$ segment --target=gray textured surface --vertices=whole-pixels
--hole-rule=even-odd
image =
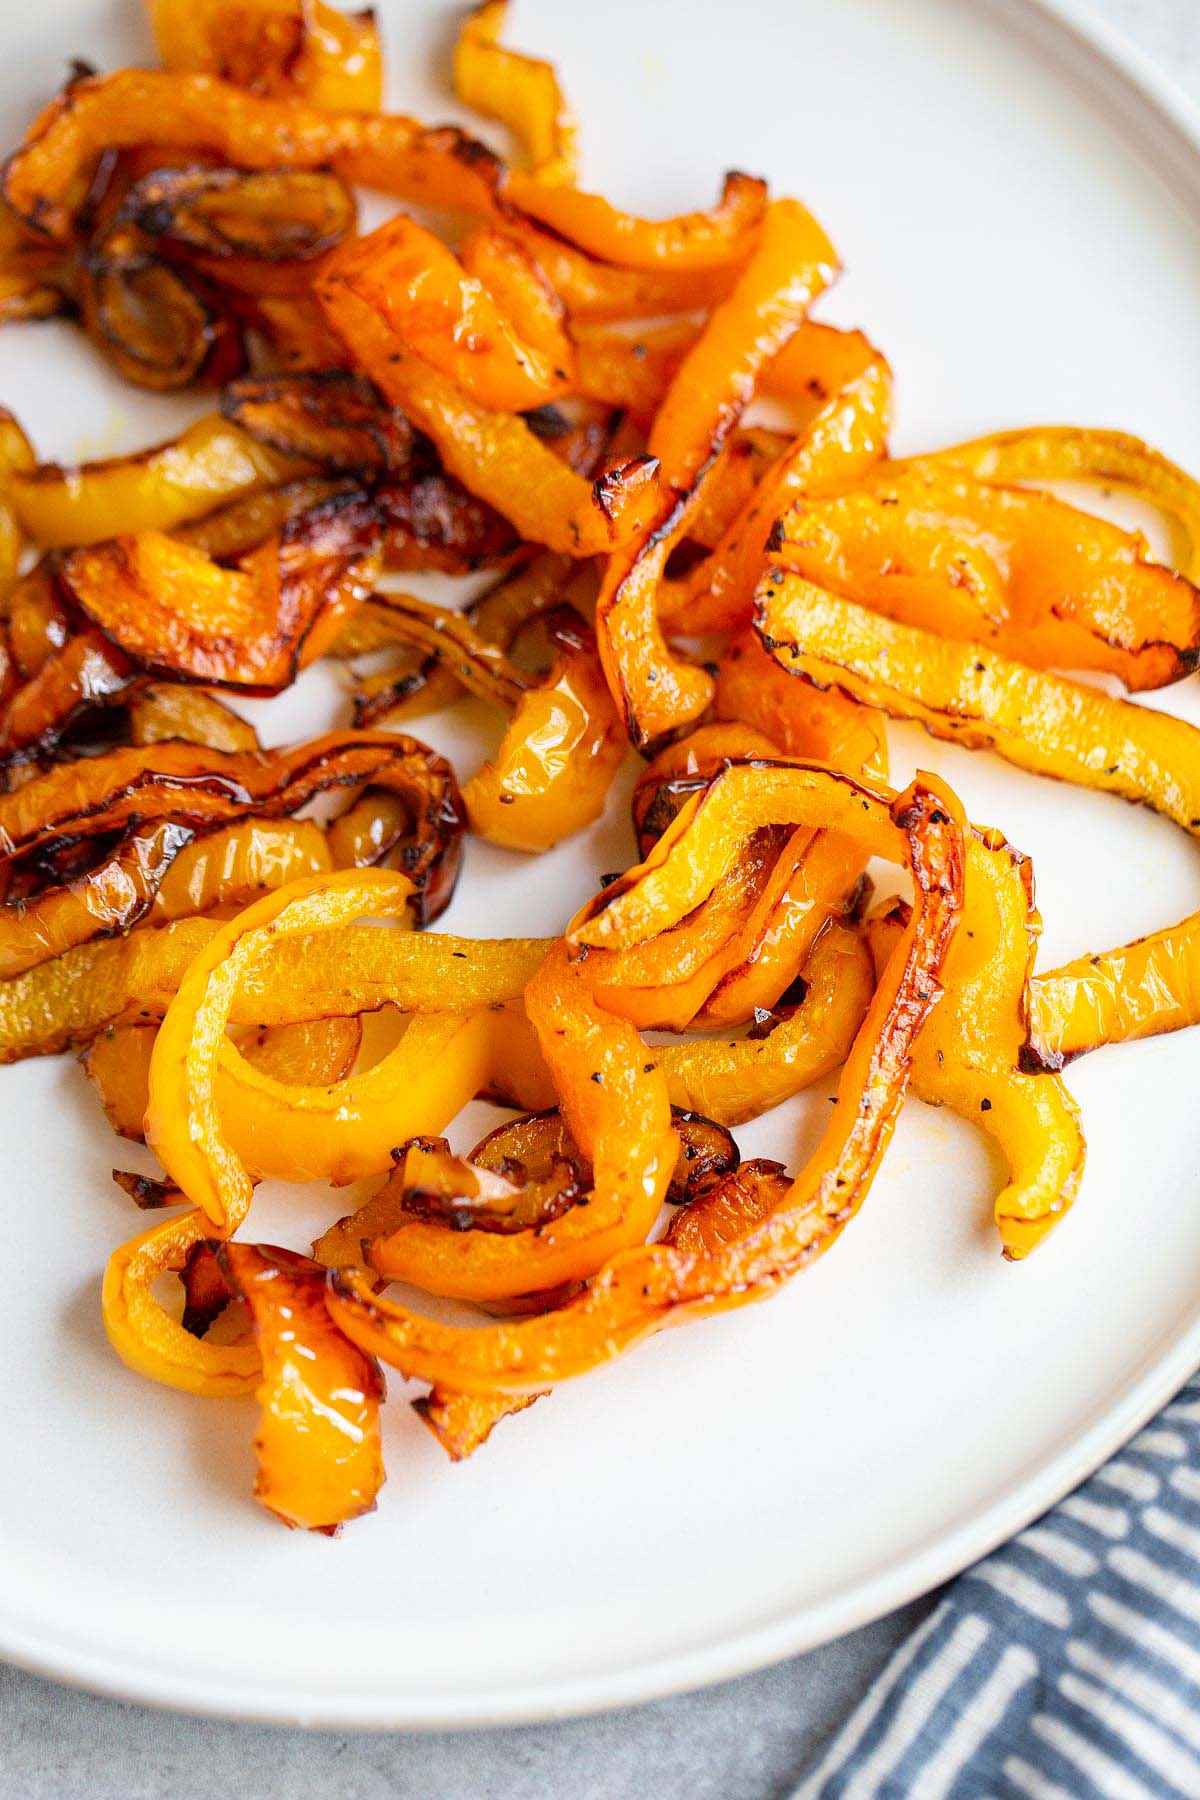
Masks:
[[[208,1800],[214,1792],[231,1792],[252,1800],[378,1800],[531,1800],[570,1791],[598,1800],[648,1793],[692,1800],[772,1800],[789,1792],[795,1777],[840,1721],[872,1675],[927,1609],[924,1601],[817,1651],[719,1688],[589,1720],[467,1734],[373,1735],[314,1734],[185,1718],[94,1698],[0,1666],[0,1795],[31,1800]],[[1200,98],[1200,0],[1093,0],[1095,8]]]

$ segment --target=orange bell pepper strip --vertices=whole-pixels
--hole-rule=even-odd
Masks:
[[[662,585],[660,612],[666,628],[695,633],[734,629],[749,621],[755,586],[775,532],[776,522],[799,495],[834,490],[859,482],[886,453],[891,416],[892,375],[886,360],[861,333],[838,333],[807,319],[767,373],[767,386],[785,390],[794,382],[824,401],[761,480],[710,556],[685,578]]]
[[[968,842],[964,916],[945,966],[946,999],[919,1037],[914,1053],[913,1092],[929,1105],[946,1105],[990,1134],[997,1142],[1009,1166],[1009,1178],[995,1201],[995,1219],[1007,1260],[1020,1260],[1031,1252],[1071,1208],[1083,1173],[1086,1148],[1076,1106],[1057,1073],[1032,1073],[1022,1067],[1031,1003],[1031,976],[1041,922],[1034,905],[1032,866],[996,832],[974,831]],[[884,919],[871,930],[872,946],[885,961],[899,923]]]
[[[220,1245],[217,1261],[232,1290],[248,1307],[263,1375],[256,1395],[262,1408],[255,1443],[257,1469],[253,1496],[287,1525],[335,1536],[343,1523],[372,1510],[384,1478],[378,1409],[387,1389],[376,1361],[349,1342],[333,1323],[324,1303],[325,1270],[308,1258],[276,1247],[233,1242]]]
[[[464,820],[457,788],[448,764],[416,740],[392,733],[334,732],[292,749],[266,752],[222,752],[191,744],[165,742],[141,748],[120,748],[96,757],[58,765],[0,798],[0,859],[19,857],[56,838],[93,836],[130,823],[166,818],[198,827],[221,825],[253,815],[278,816],[296,811],[317,794],[339,787],[371,785],[398,793],[410,806],[413,828],[404,849],[405,871],[414,885],[416,917],[427,924],[445,908],[456,878]]]
[[[497,1424],[507,1417],[524,1411],[545,1394],[511,1395],[464,1394],[434,1389],[430,1394],[412,1401],[413,1410],[455,1462],[465,1460],[486,1442]]]
[[[228,1235],[246,1213],[254,1184],[222,1129],[216,1081],[223,1056],[237,1065],[226,1035],[236,992],[252,977],[270,941],[328,929],[372,912],[375,916],[403,914],[411,900],[413,888],[403,876],[370,869],[307,877],[259,900],[218,931],[190,966],[163,1019],[152,1055],[146,1135],[172,1181],[213,1223],[212,1235]]]
[[[162,62],[168,70],[219,76],[266,96],[302,99],[311,105],[341,111],[374,113],[381,107],[383,86],[382,52],[374,12],[345,13],[318,0],[198,0],[147,0],[148,15]]]
[[[406,1374],[457,1392],[528,1393],[609,1362],[664,1325],[766,1297],[834,1242],[865,1197],[901,1105],[913,1040],[937,997],[939,973],[962,905],[962,812],[947,791],[923,779],[890,803],[833,774],[792,768],[764,793],[760,771],[754,771],[757,825],[787,809],[790,823],[806,822],[861,829],[871,844],[910,862],[918,893],[913,919],[878,988],[843,1071],[838,1098],[816,1156],[767,1217],[736,1243],[710,1254],[685,1253],[661,1244],[627,1250],[611,1259],[580,1294],[544,1315],[473,1329],[438,1323],[376,1293],[366,1271],[343,1269],[330,1272],[327,1305],[346,1334]],[[571,934],[617,938],[676,914],[676,899],[712,884],[727,863],[722,837],[729,822],[727,803],[712,803],[723,782],[737,790],[742,775],[732,770],[709,791],[701,854],[693,859],[694,836],[676,858],[647,865],[608,907]],[[697,803],[673,839],[676,845],[700,815]]]
[[[544,183],[535,176],[510,169],[503,182],[502,199],[506,208],[593,257],[622,269],[681,272],[704,271],[743,263],[755,246],[756,233],[767,209],[766,183],[736,171],[726,175],[720,200],[711,210],[659,221],[645,220],[623,212],[599,195],[584,193],[574,187]]]
[[[1147,559],[1145,541],[1048,494],[985,483],[950,467],[928,465],[895,473],[885,469],[860,490],[823,499],[802,496],[784,515],[771,555],[809,579],[904,622],[956,638],[982,642],[1037,667],[1095,668],[1115,674],[1131,689],[1157,688],[1184,677],[1200,662],[1200,594],[1186,579]]]
[[[214,697],[192,686],[162,683],[140,687],[126,703],[129,741],[139,746],[178,738],[219,750],[259,750],[261,746],[256,732],[250,723]]]
[[[71,598],[108,638],[143,667],[171,677],[261,694],[279,691],[334,640],[348,612],[369,594],[379,571],[380,527],[370,502],[348,498],[300,515],[245,559],[241,569],[228,569],[158,530],[146,530],[66,554],[60,575]]]
[[[145,679],[129,659],[95,628],[78,629],[38,669],[31,678],[11,692],[0,710],[0,760],[30,761],[39,753],[49,753],[75,721],[98,709],[118,703]]]
[[[982,481],[1006,484],[1025,481],[1082,480],[1119,488],[1159,508],[1172,524],[1179,540],[1177,567],[1191,582],[1200,582],[1200,484],[1172,461],[1130,434],[1086,427],[1036,426],[992,434],[906,461],[901,469],[943,464],[962,469]]]
[[[14,499],[14,487],[35,465],[35,457],[31,445],[17,420],[6,408],[0,407],[0,601],[6,600],[17,581],[21,557],[24,545],[22,523]]]
[[[597,606],[597,633],[605,675],[633,742],[639,749],[700,716],[711,700],[714,683],[706,671],[671,655],[657,619],[657,594],[670,552],[683,535],[696,505],[702,472],[709,469],[752,398],[763,370],[796,332],[810,304],[834,276],[837,260],[826,236],[809,213],[795,202],[780,201],[768,208],[754,253],[729,296],[715,311],[678,370],[652,428],[648,450],[658,461],[660,478],[681,496],[665,519],[610,559]]]
[[[566,308],[569,320],[609,321],[654,318],[664,315],[694,312],[698,308],[711,306],[728,295],[737,277],[740,264],[732,262],[703,269],[682,269],[664,265],[652,270],[619,267],[590,255],[547,231],[541,231],[519,215],[503,220],[503,226],[535,259]]]
[[[888,781],[888,752],[885,717],[882,711],[862,705],[832,688],[826,691],[792,681],[750,630],[733,638],[720,661],[714,707],[719,720],[740,721],[772,739],[786,754],[826,764],[877,785]]]
[[[463,798],[470,826],[477,834],[512,849],[540,851],[586,827],[603,812],[609,788],[626,752],[625,737],[597,659],[594,635],[569,611],[553,615],[551,634],[556,656],[546,679],[522,695],[498,750],[463,787]]]
[[[29,899],[11,900],[0,907],[0,979],[12,978],[71,947],[122,932],[149,913],[165,874],[194,836],[190,829],[169,820],[128,831],[112,854],[84,875],[43,890]]]
[[[255,1391],[263,1371],[259,1351],[253,1344],[222,1345],[194,1337],[162,1307],[153,1292],[155,1282],[165,1273],[180,1273],[194,1248],[212,1235],[212,1223],[201,1210],[192,1210],[156,1223],[114,1251],[107,1265],[102,1286],[102,1317],[111,1346],[130,1368],[149,1379],[193,1393],[211,1397],[250,1395]]]
[[[435,443],[447,471],[513,523],[522,538],[575,557],[604,553],[633,534],[661,505],[654,460],[638,457],[591,483],[566,466],[514,413],[491,411],[477,403],[457,382],[435,370],[403,345],[378,312],[339,271],[339,256],[334,255],[331,272],[317,285],[317,296],[330,321],[357,360],[393,405],[400,406]]]
[[[806,990],[800,1005],[770,1012],[762,1025],[766,1034],[727,1040],[709,1037],[658,1046],[653,1053],[666,1078],[671,1104],[702,1114],[721,1125],[735,1126],[761,1115],[837,1069],[845,1061],[875,989],[874,967],[862,939],[852,929],[834,920],[817,936],[802,969]]]
[[[577,156],[575,121],[562,93],[553,64],[508,49],[499,42],[507,16],[507,0],[484,0],[465,15],[457,33],[453,53],[452,76],[455,95],[465,107],[506,125],[522,148],[531,175],[546,184],[575,183]]]
[[[0,176],[0,194],[29,228],[58,241],[68,241],[74,228],[69,199],[81,173],[103,151],[152,146],[212,152],[223,162],[249,169],[332,167],[345,181],[373,187],[413,202],[469,212],[491,212],[502,166],[486,149],[452,126],[428,128],[405,116],[325,110],[295,101],[261,97],[210,75],[126,69],[107,76],[85,78],[73,84],[44,110]]]
[[[147,529],[170,531],[231,501],[303,474],[307,465],[256,441],[217,414],[208,414],[188,427],[177,439],[130,455],[64,468],[52,464],[38,465],[15,477],[11,486],[12,504],[24,530],[34,542],[49,549],[88,544]]]
[[[467,267],[432,233],[402,213],[341,251],[331,267],[415,354],[461,386],[485,409],[520,413],[554,400],[571,390],[574,383],[574,354],[562,322],[562,307],[536,263],[510,239],[477,238],[467,248],[472,260]],[[498,288],[488,284],[499,273]]]
[[[633,823],[640,857],[644,860],[659,837],[689,798],[706,786],[714,773],[731,762],[759,757],[770,759],[779,755],[779,745],[764,732],[737,720],[710,723],[668,743],[648,764],[634,791],[631,806]]]
[[[508,659],[503,650],[480,632],[470,618],[457,609],[405,594],[386,592],[372,597],[369,630],[378,629],[383,640],[426,652],[433,660],[433,670],[427,678],[422,671],[415,677],[408,666],[389,667],[363,677],[355,691],[354,724],[361,729],[410,712],[410,701],[417,698],[424,708],[454,701],[464,691],[507,709],[518,707],[531,684],[528,676]],[[446,680],[435,678],[444,669]]]

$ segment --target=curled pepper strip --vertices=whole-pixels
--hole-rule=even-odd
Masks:
[[[529,410],[568,393],[574,384],[574,354],[562,322],[562,307],[535,261],[512,240],[487,234],[468,241],[462,261],[439,239],[408,216],[399,213],[371,234],[344,248],[333,265],[338,275],[416,355],[454,381],[485,409],[515,412]]]
[[[371,913],[378,916],[405,912],[412,897],[412,885],[401,876],[381,871],[355,871],[306,878],[258,901],[219,930],[189,968],[163,1020],[152,1054],[146,1136],[175,1185],[210,1219],[219,1236],[233,1233],[249,1206],[253,1183],[222,1129],[216,1087],[221,1058],[231,1056],[226,1037],[235,994],[255,970],[271,940],[327,929]]]
[[[552,64],[508,49],[499,42],[507,16],[507,0],[484,0],[465,15],[455,41],[452,70],[454,93],[464,106],[506,125],[523,149],[531,174],[544,183],[574,183],[576,176],[576,127]]]
[[[464,785],[463,800],[472,829],[489,840],[519,850],[540,851],[584,828],[602,813],[611,782],[625,755],[625,737],[601,670],[593,634],[569,608],[552,614],[548,631],[556,654],[545,680],[523,692],[497,753]]]
[[[767,206],[767,186],[762,180],[735,171],[726,175],[719,203],[709,210],[660,221],[643,220],[620,211],[599,195],[587,194],[571,186],[542,183],[535,175],[509,170],[501,192],[506,206],[557,238],[599,260],[619,268],[644,271],[701,272],[741,264],[751,252]]]
[[[621,268],[584,253],[572,245],[518,216],[504,221],[504,226],[534,258],[565,305],[570,320],[607,321],[637,319],[692,312],[724,299],[737,278],[738,265],[734,262],[696,270],[664,266],[652,270]]]
[[[771,555],[815,583],[829,587],[905,623],[955,638],[983,642],[1035,666],[1098,669],[1115,674],[1132,690],[1161,687],[1190,673],[1200,659],[1200,594],[1185,578],[1148,559],[1145,540],[1045,493],[990,484],[937,462],[893,471],[885,468],[863,488],[826,498],[800,497],[782,517]]]
[[[907,461],[902,468],[942,464],[964,469],[981,481],[1003,483],[1024,481],[1085,480],[1121,488],[1161,509],[1181,537],[1180,572],[1194,582],[1200,582],[1200,484],[1173,462],[1132,435],[1116,431],[1062,426],[1037,426],[988,435]]]
[[[17,687],[0,710],[0,761],[24,762],[53,748],[78,719],[123,701],[145,679],[129,659],[96,629],[87,628],[70,635],[22,686]]]
[[[685,1252],[661,1244],[632,1249],[613,1258],[578,1296],[542,1316],[474,1329],[441,1325],[375,1293],[366,1272],[346,1268],[329,1274],[328,1304],[336,1322],[359,1344],[409,1375],[458,1392],[529,1393],[612,1360],[666,1324],[766,1297],[833,1243],[865,1197],[901,1105],[913,1041],[937,996],[939,975],[962,904],[964,843],[960,809],[947,791],[924,778],[889,803],[838,775],[789,769],[791,820],[863,829],[870,843],[906,860],[913,872],[917,895],[912,922],[886,969],[843,1071],[836,1106],[814,1159],[766,1218],[738,1241],[713,1252]],[[675,861],[669,886],[680,890],[715,878],[722,860],[720,840],[709,831],[724,809],[718,804],[702,827],[704,873],[693,883]],[[661,914],[662,882],[640,895],[645,875],[621,894],[625,925],[642,919],[650,930]],[[783,789],[775,783],[763,813],[784,809]],[[589,931],[606,917],[603,912],[586,925]],[[736,788],[745,773],[730,771]]]
[[[337,787],[371,785],[395,791],[408,805],[412,816],[411,839],[404,848],[405,869],[415,888],[414,909],[421,923],[431,922],[447,905],[456,878],[464,820],[458,791],[448,764],[415,740],[398,734],[335,732],[290,750],[228,753],[170,741],[140,749],[121,748],[94,758],[60,764],[0,798],[0,858],[17,858],[55,840],[92,836],[131,823],[167,818],[201,827],[229,823],[251,814],[272,817],[294,812],[317,794]]]
[[[194,687],[160,683],[140,688],[128,701],[129,741],[137,746],[178,739],[220,750],[259,750],[261,746],[253,726],[214,697]]]
[[[377,188],[415,202],[469,212],[490,212],[502,168],[489,151],[453,127],[427,128],[405,116],[327,111],[295,101],[261,97],[211,75],[125,69],[108,76],[81,79],[50,103],[4,168],[0,194],[33,231],[66,242],[74,229],[69,198],[82,170],[103,152],[148,146],[208,150],[225,163],[249,169],[332,167],[344,180]]]
[[[807,210],[794,201],[778,201],[768,209],[755,250],[727,300],[717,307],[677,372],[651,430],[648,448],[659,464],[660,477],[681,496],[664,519],[610,559],[597,606],[597,633],[605,675],[634,745],[641,748],[698,717],[709,704],[714,686],[708,672],[671,655],[657,618],[657,594],[670,552],[682,537],[697,506],[702,480],[753,396],[763,370],[794,335],[812,301],[833,277],[837,260],[826,236]]]
[[[162,62],[167,69],[222,76],[259,94],[304,99],[314,106],[347,111],[377,112],[382,102],[382,56],[375,16],[371,10],[348,14],[317,0],[244,0],[232,7],[224,0],[149,0],[148,13]]]
[[[508,709],[519,705],[529,685],[528,678],[508,659],[503,650],[480,633],[468,617],[455,609],[407,594],[380,593],[371,598],[372,624],[388,636],[386,641],[414,646],[431,654],[451,674],[450,699],[454,699],[460,688]],[[407,698],[404,675],[389,669],[363,679],[356,693],[354,721],[357,727],[369,726],[390,715],[398,702]]]
[[[281,533],[248,555],[240,569],[228,569],[160,531],[144,531],[69,553],[62,562],[61,578],[72,599],[120,650],[154,673],[259,694],[278,692],[333,641],[347,614],[368,595],[379,570],[379,522],[371,502],[354,496],[332,501],[288,521]]]
[[[341,272],[336,254],[316,294],[335,330],[391,403],[404,409],[435,444],[447,471],[509,520],[523,538],[575,557],[603,553],[632,535],[661,506],[655,463],[649,458],[635,458],[591,484],[566,465],[513,413],[487,410],[460,385],[407,349],[376,309]]]
[[[998,833],[974,831],[968,841],[963,922],[948,955],[945,972],[946,998],[918,1039],[913,1060],[913,1092],[928,1104],[948,1106],[995,1137],[1009,1165],[1009,1179],[995,1201],[995,1217],[1006,1259],[1019,1260],[1030,1253],[1071,1208],[1083,1173],[1086,1149],[1077,1107],[1056,1073],[1031,1073],[1021,1067],[1026,1039],[1032,969],[1041,922],[1034,906],[1032,868]],[[884,960],[899,924],[893,917],[872,927],[872,946]]]
[[[117,1249],[107,1263],[102,1290],[102,1314],[109,1341],[122,1360],[140,1375],[185,1391],[215,1398],[253,1394],[261,1376],[261,1358],[255,1345],[221,1345],[196,1338],[164,1310],[152,1293],[156,1280],[165,1273],[181,1273],[194,1247],[212,1236],[212,1223],[201,1210],[193,1210],[158,1223]]]
[[[220,1245],[216,1259],[232,1291],[246,1303],[263,1372],[257,1395],[262,1411],[255,1439],[257,1466],[254,1494],[261,1504],[291,1527],[335,1535],[343,1523],[375,1508],[375,1497],[384,1479],[378,1409],[387,1389],[377,1362],[350,1342],[333,1323],[324,1302],[325,1269],[307,1258],[277,1247],[233,1242]]]

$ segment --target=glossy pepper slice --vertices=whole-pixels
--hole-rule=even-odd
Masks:
[[[507,125],[524,152],[530,172],[544,183],[574,183],[576,176],[576,127],[552,64],[509,49],[500,43],[507,15],[507,0],[484,0],[464,16],[455,40],[452,73],[455,96],[465,107]]]
[[[166,69],[216,75],[259,93],[281,98],[298,97],[315,106],[348,111],[377,112],[382,102],[382,56],[377,25],[372,10],[348,14],[318,0],[189,0],[148,0],[148,14],[162,61]]]
[[[913,1038],[936,999],[938,977],[961,907],[963,835],[960,810],[948,792],[923,780],[889,803],[834,775],[788,770],[792,823],[802,806],[815,822],[863,828],[870,843],[910,862],[918,898],[909,930],[890,962],[843,1071],[838,1100],[815,1158],[765,1219],[733,1245],[703,1255],[654,1244],[615,1256],[577,1297],[541,1316],[471,1330],[433,1322],[374,1292],[365,1272],[344,1269],[330,1273],[328,1305],[346,1333],[407,1374],[459,1392],[527,1393],[612,1360],[667,1323],[766,1297],[831,1244],[861,1204],[888,1139],[903,1096]],[[639,920],[651,929],[663,910],[665,857],[620,894],[619,926],[601,935],[625,937]],[[716,805],[702,828],[703,851],[690,875],[674,861],[665,891],[701,888],[718,877],[725,851],[709,824],[726,831],[725,807]],[[783,807],[783,790],[773,782],[765,813]],[[576,931],[592,931],[608,916],[601,912]],[[694,809],[678,833],[687,832],[696,816]]]
[[[153,1292],[155,1282],[165,1273],[181,1273],[196,1246],[212,1236],[212,1225],[201,1210],[192,1210],[156,1223],[114,1251],[105,1269],[101,1303],[104,1326],[112,1347],[129,1367],[150,1379],[196,1394],[217,1397],[253,1394],[261,1375],[261,1358],[253,1344],[222,1345],[193,1336],[160,1305]]]
[[[762,180],[735,171],[726,175],[720,200],[711,210],[653,222],[622,212],[601,196],[585,193],[574,187],[542,182],[536,175],[509,170],[501,192],[506,207],[592,257],[628,270],[700,272],[742,263],[754,247],[756,233],[767,206],[767,187]]]
[[[1031,976],[1041,922],[1035,908],[1031,865],[996,832],[974,831],[968,841],[964,915],[945,969],[946,998],[920,1035],[914,1052],[913,1092],[932,1105],[947,1105],[995,1138],[1009,1166],[1009,1179],[995,1201],[995,1218],[1006,1258],[1017,1261],[1030,1253],[1070,1209],[1082,1178],[1086,1149],[1076,1105],[1055,1073],[1030,1073],[1020,1067],[1027,1035]],[[900,924],[894,919],[875,926],[871,941],[884,961]]]
[[[335,1535],[343,1523],[373,1509],[384,1478],[378,1409],[387,1389],[376,1361],[349,1342],[333,1323],[324,1302],[325,1269],[309,1259],[278,1247],[234,1242],[220,1245],[217,1260],[233,1292],[246,1303],[263,1369],[257,1396],[262,1410],[254,1443],[257,1462],[254,1497],[288,1526]]]

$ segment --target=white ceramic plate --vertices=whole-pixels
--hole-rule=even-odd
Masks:
[[[0,1070],[6,1198],[0,1418],[0,1652],[32,1668],[124,1696],[197,1710],[345,1726],[421,1726],[539,1718],[629,1702],[732,1675],[850,1629],[949,1576],[1053,1501],[1118,1444],[1200,1360],[1200,1119],[1195,1106],[1196,1039],[1186,1036],[1098,1056],[1071,1072],[1092,1153],[1076,1212],[1028,1265],[1005,1266],[988,1222],[998,1166],[981,1136],[958,1120],[910,1104],[866,1209],[834,1253],[770,1304],[668,1336],[507,1424],[474,1462],[453,1468],[396,1393],[388,1424],[389,1482],[378,1511],[335,1542],[286,1533],[250,1503],[252,1410],[190,1399],[138,1380],[108,1352],[98,1318],[98,1275],[111,1246],[138,1226],[107,1170],[138,1153],[114,1142],[70,1059]],[[849,270],[824,316],[868,328],[898,369],[901,450],[1042,419],[1122,425],[1200,469],[1200,141],[1177,100],[1034,0],[751,0],[609,0],[603,9],[518,0],[513,37],[558,61],[584,130],[586,182],[650,214],[705,204],[726,164],[755,169],[808,200],[832,232]],[[998,824],[1037,861],[1049,962],[1169,921],[1200,905],[1200,870],[1180,834],[1148,816],[898,732],[896,780],[921,761],[951,778],[977,820]],[[0,332],[0,391],[49,457],[118,451],[170,432],[186,412],[111,382],[70,328]],[[449,924],[476,933],[557,929],[604,871],[629,860],[623,812],[554,856],[532,863],[473,845]],[[144,52],[132,0],[46,0],[5,14],[0,138],[9,143],[74,54],[110,67]],[[451,10],[430,0],[386,7],[393,103],[434,118],[452,113],[442,84]],[[346,717],[337,681],[318,672],[260,716],[274,742]],[[746,1152],[803,1158],[827,1107],[818,1093],[739,1134]],[[303,1245],[325,1208],[268,1194],[255,1205],[260,1235]],[[430,734],[469,765],[488,729],[472,716],[435,722]],[[1194,686],[1164,704],[1197,715]]]

